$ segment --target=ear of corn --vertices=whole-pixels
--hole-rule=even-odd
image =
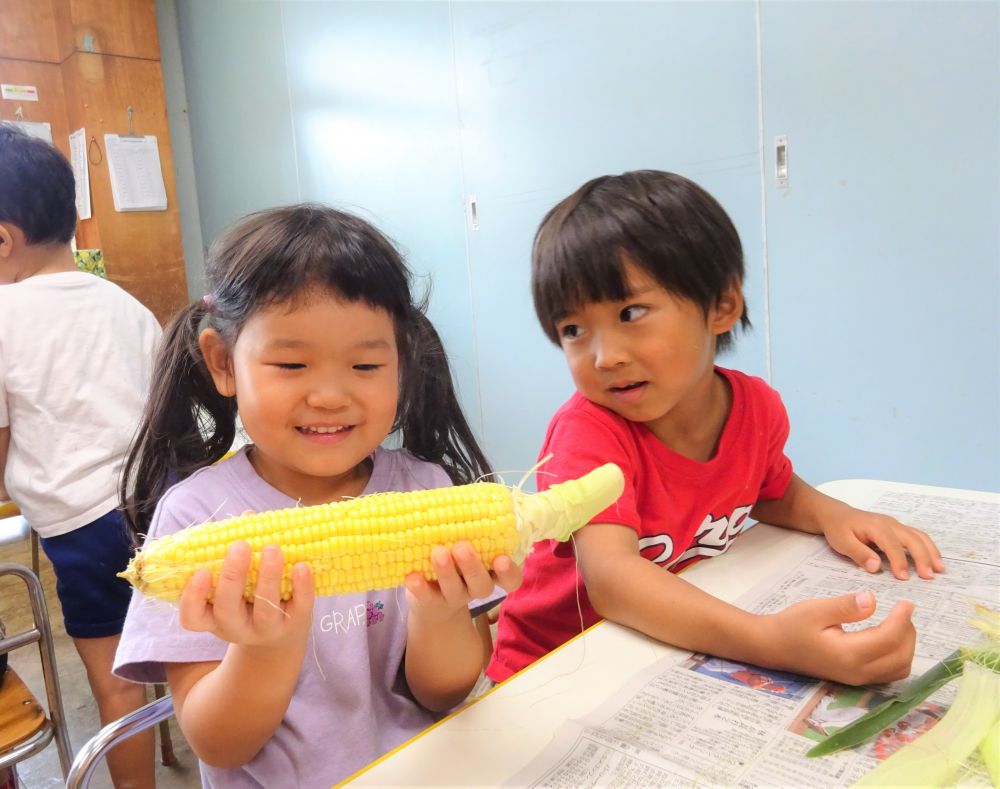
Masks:
[[[120,575],[149,597],[177,601],[184,586],[196,570],[206,568],[217,577],[229,544],[245,539],[251,546],[252,562],[245,597],[252,600],[262,548],[273,543],[280,546],[286,563],[281,590],[282,600],[291,596],[290,568],[298,561],[310,563],[318,595],[333,595],[401,586],[406,575],[419,571],[429,580],[437,579],[430,562],[431,548],[438,544],[450,549],[457,541],[469,541],[487,568],[498,555],[506,554],[520,563],[538,539],[566,540],[597,513],[614,503],[622,493],[624,481],[620,468],[608,463],[579,479],[557,484],[536,495],[488,482],[400,493],[380,493],[329,504],[256,513],[198,525],[147,543]]]
[[[956,697],[948,711],[933,727],[902,747],[857,782],[856,787],[914,786],[930,787],[943,787],[955,777],[963,767],[965,760],[977,750],[1000,719],[1000,674],[974,661],[967,661],[962,672]]]

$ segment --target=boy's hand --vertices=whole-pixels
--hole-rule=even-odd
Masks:
[[[255,601],[248,604],[243,597],[251,561],[251,551],[248,543],[240,541],[230,546],[222,565],[213,596],[211,572],[198,570],[186,584],[180,599],[179,622],[185,629],[198,632],[209,632],[228,642],[249,647],[278,648],[305,640],[311,624],[314,596],[314,584],[310,568],[306,563],[297,563],[292,570],[292,598],[284,603],[280,599],[280,585],[284,562],[280,548],[272,544],[264,548],[259,565]]]
[[[407,576],[405,583],[411,610],[419,610],[422,616],[434,619],[447,619],[462,609],[466,609],[472,600],[490,596],[497,584],[509,592],[517,588],[522,580],[521,569],[507,556],[499,556],[493,562],[492,573],[487,570],[470,543],[462,541],[456,543],[450,552],[442,546],[435,546],[431,552],[431,564],[438,578],[436,582],[429,582],[419,573],[412,573]]]
[[[943,572],[944,566],[939,550],[929,535],[918,529],[904,525],[892,517],[852,508],[844,508],[845,514],[826,522],[823,527],[824,534],[831,547],[871,573],[878,572],[882,566],[881,558],[871,546],[877,546],[886,556],[893,574],[897,579],[904,580],[909,577],[907,553],[912,560],[919,578],[932,579],[935,572]]]
[[[876,606],[874,595],[867,591],[830,598],[804,601],[793,605],[775,614],[763,617],[767,637],[779,667],[802,673],[851,685],[879,683],[902,679],[909,675],[915,648],[916,633],[911,620],[913,605],[908,601],[899,601],[881,624],[858,631],[846,632],[841,624],[862,621],[873,614]]]
[[[750,516],[765,522],[816,534],[823,533],[832,548],[872,573],[880,571],[882,561],[872,546],[881,550],[887,557],[894,576],[900,579],[908,578],[908,553],[920,578],[931,579],[935,572],[942,572],[944,568],[940,553],[933,541],[924,531],[904,525],[892,517],[860,510],[820,492],[793,474],[782,499],[760,501],[753,508]]]

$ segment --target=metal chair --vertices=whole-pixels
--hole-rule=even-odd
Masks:
[[[31,549],[31,566],[36,575],[39,575],[39,545],[38,536],[23,517],[17,505],[11,501],[0,501],[0,545],[30,539]]]
[[[32,628],[0,639],[0,653],[6,653],[34,643],[38,644],[47,699],[48,713],[43,712],[35,699],[12,670],[8,668],[0,685],[0,699],[13,703],[23,714],[6,716],[0,726],[0,769],[12,766],[42,750],[55,738],[62,774],[68,776],[72,753],[62,701],[48,614],[40,581],[28,568],[18,564],[2,563],[0,567],[0,577],[12,576],[20,578],[26,585],[33,617]]]
[[[165,726],[174,712],[171,695],[163,695],[146,705],[105,726],[92,738],[83,747],[77,754],[66,777],[66,789],[84,789],[88,787],[93,773],[102,759],[110,749],[129,737],[158,724]]]
[[[12,501],[1,501],[0,506],[0,544],[31,538],[31,554],[32,568],[36,576],[39,576],[39,541],[38,534],[32,529],[21,513],[17,504]],[[160,741],[160,757],[162,765],[171,766],[177,762],[168,725],[164,723],[159,729]],[[166,692],[164,684],[155,684],[154,689],[155,698],[162,698]]]

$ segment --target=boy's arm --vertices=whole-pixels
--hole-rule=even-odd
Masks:
[[[587,526],[576,533],[577,555],[590,600],[599,615],[684,649],[853,684],[890,681],[908,676],[915,646],[915,632],[910,621],[911,603],[900,602],[880,625],[855,632],[844,632],[842,623],[861,621],[875,612],[875,599],[869,592],[802,602],[770,615],[754,615],[715,598],[640,555],[636,533],[626,526],[600,524]]]
[[[7,500],[10,498],[6,490],[4,483],[4,478],[10,440],[10,426],[0,427],[0,501]]]
[[[893,573],[900,580],[908,577],[908,553],[919,576],[928,579],[944,569],[940,553],[933,541],[925,532],[905,525],[889,516],[859,510],[820,492],[793,474],[782,498],[757,502],[751,513],[752,518],[771,524],[814,534],[822,534],[833,548],[870,572],[877,572],[881,567],[881,560],[872,545],[885,553]]]

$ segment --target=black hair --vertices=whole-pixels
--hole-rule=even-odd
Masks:
[[[442,341],[426,315],[426,299],[414,302],[411,286],[412,275],[394,245],[374,227],[357,216],[320,205],[304,204],[263,211],[246,217],[212,246],[206,268],[207,297],[185,307],[167,328],[156,362],[152,389],[139,430],[129,450],[120,485],[126,520],[138,543],[147,530],[156,504],[169,485],[222,458],[236,439],[236,400],[218,393],[197,342],[204,321],[232,346],[247,320],[260,309],[291,302],[317,291],[328,291],[346,300],[385,310],[393,319],[400,359],[400,395],[393,432],[399,431],[402,446],[423,460],[440,464],[456,484],[473,481],[492,472],[460,408]]]
[[[624,270],[625,260],[631,261],[655,279],[664,289],[698,304],[707,315],[731,287],[741,287],[744,275],[743,253],[737,230],[720,204],[700,186],[677,174],[653,170],[643,170],[593,178],[550,210],[536,232],[532,253],[532,291],[536,314],[546,335],[558,346],[557,322],[584,304],[602,301],[618,301],[627,298]],[[731,331],[717,337],[717,350],[722,351],[732,343]],[[745,305],[739,322],[744,330],[751,327]]]
[[[22,231],[28,244],[69,243],[74,236],[76,227],[75,181],[71,165],[60,151],[43,140],[35,138],[8,124],[0,124],[0,221],[14,224]]]

